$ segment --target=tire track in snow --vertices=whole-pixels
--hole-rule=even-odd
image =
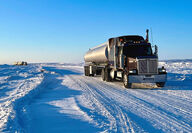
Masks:
[[[158,114],[159,113],[159,116],[157,116],[159,119],[161,119],[161,117],[159,117],[159,116],[164,116],[162,117],[166,121],[166,118],[167,120],[170,120],[168,121],[169,124],[170,126],[175,123],[176,126],[178,129],[179,127],[183,127],[184,130],[186,128],[188,130],[188,129],[191,130],[191,127],[188,125],[188,123],[184,123],[184,122],[180,121],[180,119],[177,119],[172,116],[172,115],[168,114],[166,112],[164,112],[164,110],[159,110],[159,108],[157,110],[156,107],[153,104],[148,104],[148,101],[147,102],[142,99],[140,99],[137,97],[137,95],[133,97],[135,98],[133,102],[135,101],[137,101],[137,103],[142,103],[143,105],[146,105],[142,107],[149,107],[148,109],[146,109],[146,111],[149,111],[150,109],[152,108],[152,109],[154,108],[155,110],[154,111],[155,111],[154,114],[155,115],[155,112]],[[126,95],[130,95],[131,94],[130,92],[131,92],[131,90],[130,91],[128,90],[129,92],[126,91],[125,89],[124,92],[127,92],[127,94]],[[118,94],[118,92],[113,94],[113,95]],[[108,86],[108,85],[106,85],[106,84],[102,83],[105,86],[105,85]],[[114,90],[118,90],[114,88]],[[146,92],[146,90],[143,91]],[[160,115],[160,114],[163,114],[163,115]],[[170,123],[169,121],[171,121]],[[125,99],[126,99],[126,96]],[[153,111],[153,110],[150,110]],[[186,127],[189,127],[189,128]],[[148,92],[148,90],[147,91]],[[138,108],[140,108],[138,107]],[[138,113],[140,113],[138,112]],[[167,117],[167,116],[169,116]],[[176,123],[178,123],[176,124]],[[178,126],[177,125],[178,124]],[[134,91],[134,90],[133,90]],[[150,91],[150,90],[149,91]],[[150,101],[150,100],[149,101]],[[152,113],[152,112],[151,112]],[[170,118],[169,118],[170,117]],[[158,121],[157,121],[158,122]],[[166,130],[165,131],[166,131]]]
[[[107,112],[107,114],[101,114],[108,118],[108,121],[111,122],[110,127],[110,131],[114,131],[119,132],[119,131],[124,132],[134,132],[134,128],[133,128],[131,123],[127,115],[124,113],[123,112],[120,106],[116,106],[118,105],[112,103],[110,99],[107,98],[109,97],[105,97],[105,95],[99,93],[97,89],[93,89],[93,87],[89,86],[90,85],[85,82],[82,82],[82,80],[75,77],[74,79],[71,75],[71,78],[81,86],[84,91],[86,91],[88,97],[90,97],[92,98],[88,100],[95,99],[91,102],[97,104],[97,108],[96,110],[100,112]]]
[[[77,80],[82,83],[87,84],[88,87],[89,85],[89,90],[92,89],[93,93],[97,93],[95,94],[105,97],[103,98],[98,97],[99,100],[103,100],[102,104],[107,104],[106,100],[111,101],[109,100],[113,100],[114,103],[109,106],[112,106],[108,108],[111,108],[115,105],[120,107],[126,110],[127,112],[125,113],[129,114],[129,111],[144,119],[150,123],[155,128],[160,131],[168,132],[177,131],[184,131],[188,132],[192,130],[189,124],[179,120],[166,112],[167,111],[157,109],[154,105],[155,104],[150,104],[142,99],[136,96],[134,96],[130,93],[130,90],[126,90],[121,88],[122,87],[118,87],[111,85],[109,85],[102,81],[99,81],[95,78],[93,83],[93,78],[87,77],[81,77],[75,76],[74,80]],[[116,114],[120,115],[120,112],[116,112]],[[126,124],[131,125],[127,122],[126,122],[125,126],[126,128]],[[115,118],[116,119],[116,123],[120,122]],[[123,122],[120,120],[121,126]],[[85,87],[83,86],[82,85],[83,90]],[[109,111],[110,113],[110,109],[108,109]]]
[[[71,75],[70,77],[71,79],[78,84],[79,84],[79,85],[83,90],[84,91],[86,92],[86,96],[89,101],[93,104],[94,109],[98,111],[100,114],[100,115],[105,117],[104,120],[108,119],[107,120],[107,122],[102,122],[102,120],[97,123],[101,123],[100,127],[102,127],[108,131],[108,129],[111,131],[116,131],[117,127],[116,128],[116,123],[115,119],[112,114],[111,116],[110,110],[112,113],[112,110],[108,108],[108,106],[106,104],[105,102],[105,105],[103,101],[107,102],[107,100],[103,98],[103,96],[97,93],[91,88],[86,84],[78,79],[74,78]],[[110,104],[110,103],[106,103],[108,104]]]
[[[186,122],[191,123],[191,121],[192,113],[190,109],[192,108],[192,104],[189,102],[185,102],[184,99],[180,99],[172,97],[169,96],[171,95],[161,94],[158,90],[152,91],[154,90],[133,90],[129,89],[129,91],[124,91],[124,95],[130,95],[130,94],[134,96],[142,101],[146,102],[146,103],[150,104],[155,107],[161,109],[167,113],[172,115],[175,114],[175,117],[180,118],[180,117],[184,117],[186,119],[183,121],[188,121]],[[186,104],[183,104],[184,103]]]
[[[113,92],[116,91],[116,88],[112,88],[114,87],[108,85],[107,87],[105,83],[106,82],[100,81],[98,82],[100,83],[97,83],[95,82],[91,84],[87,82],[87,84],[90,84],[90,87],[91,85],[93,89],[95,87],[96,90],[100,90],[97,92],[100,93],[106,97],[110,97],[109,101],[110,100],[113,102],[111,102],[113,106],[116,105],[117,105],[124,110],[124,115],[130,114],[133,115],[135,115],[129,111],[125,110],[124,106],[126,106],[124,105],[126,104],[122,105],[123,101],[119,102],[118,103],[119,97],[122,98],[120,94],[119,96],[119,92]],[[141,125],[140,125],[132,119],[131,122],[130,122],[126,121],[126,123],[128,122],[130,125],[134,125],[134,128],[131,127],[133,126],[130,126],[132,130],[130,131],[137,132],[143,132],[145,131]],[[153,131],[157,131],[154,129],[149,125],[147,126],[152,129],[149,130]],[[146,120],[139,119],[142,120],[144,122],[146,122]],[[125,99],[128,97],[123,97],[123,99]],[[119,122],[118,118],[116,121],[119,123]],[[125,89],[119,88],[124,91]],[[110,89],[112,90],[114,91],[110,91]],[[117,115],[119,113],[118,111]],[[120,123],[121,125],[123,124],[121,123]],[[114,115],[116,115],[115,113]],[[136,118],[136,115],[135,116]]]
[[[156,94],[160,92],[157,91],[157,93],[153,91],[138,91],[140,92],[131,91],[131,94],[146,102],[147,103],[151,104],[155,107],[161,109],[165,112],[172,115],[173,116],[178,119],[181,117],[184,117],[183,121],[185,121],[190,124],[191,127],[192,125],[192,113],[191,109],[192,107],[192,103],[179,99],[176,96],[175,98],[170,96],[171,95],[158,94],[160,95]],[[186,104],[183,104],[184,103]]]

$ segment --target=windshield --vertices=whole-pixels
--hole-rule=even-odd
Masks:
[[[130,57],[146,56],[151,56],[152,54],[151,46],[149,45],[127,45],[129,46],[124,46],[123,50],[123,54]]]
[[[121,36],[123,37],[119,37],[119,39],[123,39],[124,42],[136,42],[134,41],[139,42],[137,41],[142,42],[144,41],[144,38],[140,36]]]

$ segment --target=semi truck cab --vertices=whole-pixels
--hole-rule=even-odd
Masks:
[[[89,50],[86,54],[84,58],[85,58],[85,75],[88,76],[92,76],[101,74],[103,80],[108,81],[113,81],[113,80],[118,78],[122,80],[124,85],[126,88],[130,88],[133,82],[134,83],[155,83],[159,87],[163,87],[165,84],[167,77],[166,69],[163,66],[162,68],[158,68],[158,49],[156,45],[154,46],[154,50],[153,52],[152,47],[148,40],[148,31],[147,29],[146,35],[146,39],[145,39],[141,36],[136,35],[126,36],[122,36],[114,38],[110,38],[107,42],[94,48]]]
[[[165,85],[166,79],[167,73],[166,75],[166,70],[163,66],[163,68],[158,68],[158,61],[157,46],[155,46],[155,51],[153,52],[151,44],[145,40],[140,37],[137,38],[141,38],[136,41],[130,42],[123,42],[123,55],[124,65],[123,70],[124,70],[122,74],[123,76],[123,82],[125,87],[131,87],[131,84],[134,83],[157,83],[155,84],[159,87],[163,87]]]

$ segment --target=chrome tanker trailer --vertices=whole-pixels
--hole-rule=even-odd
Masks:
[[[146,39],[145,39],[141,36],[135,35],[123,36],[112,38],[111,38],[106,42],[95,47],[90,49],[89,50],[84,56],[85,64],[84,68],[85,76],[88,76],[101,75],[103,80],[106,81],[112,81],[116,79],[119,79],[123,81],[124,85],[126,88],[130,88],[133,82],[134,83],[155,83],[159,87],[163,87],[165,84],[167,75],[166,70],[164,67],[160,68],[158,68],[158,49],[156,45],[154,47],[154,52],[152,51],[152,47],[148,40],[148,31],[147,29],[146,35]]]

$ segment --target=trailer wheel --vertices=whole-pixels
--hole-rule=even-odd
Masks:
[[[164,87],[165,86],[165,82],[158,82],[156,83],[157,87]]]
[[[85,76],[89,76],[89,75],[88,71],[89,73],[88,68],[87,66],[84,66],[84,72]]]
[[[105,69],[103,68],[101,72],[102,80],[105,81]]]
[[[96,71],[96,75],[101,75],[101,73],[102,69],[97,69]]]
[[[90,74],[88,75],[94,77],[94,74]]]
[[[131,88],[132,84],[130,83],[129,82],[128,75],[127,74],[123,74],[123,83],[125,88]]]

